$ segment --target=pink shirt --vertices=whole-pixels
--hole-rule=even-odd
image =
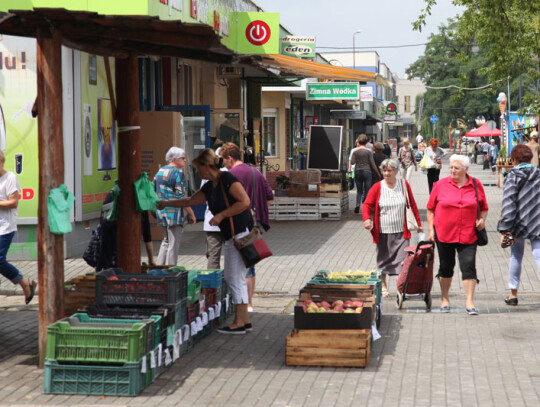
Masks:
[[[477,240],[476,235],[477,203],[474,185],[471,177],[467,175],[468,180],[466,184],[459,188],[455,182],[449,177],[443,178],[434,184],[427,206],[428,210],[434,211],[434,225],[439,242],[448,243],[473,244]],[[489,210],[483,187],[480,181],[477,178],[476,182],[480,207],[480,212]]]

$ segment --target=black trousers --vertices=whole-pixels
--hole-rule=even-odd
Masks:
[[[441,169],[437,169],[431,168],[427,170],[427,176],[428,180],[429,192],[431,193],[433,186],[433,184],[439,180],[440,170]]]
[[[439,255],[440,262],[439,271],[436,277],[443,277],[448,278],[453,277],[455,264],[456,264],[456,251],[457,253],[460,269],[462,273],[462,280],[470,279],[474,279],[478,281],[476,270],[476,256],[477,246],[476,242],[472,244],[448,243],[440,242],[436,236],[436,243]]]

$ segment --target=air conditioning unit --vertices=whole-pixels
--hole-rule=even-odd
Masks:
[[[221,77],[226,78],[233,78],[240,77],[241,75],[241,68],[237,66],[226,66],[222,65],[219,67],[220,71],[219,73]]]

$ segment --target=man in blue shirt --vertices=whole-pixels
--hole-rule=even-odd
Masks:
[[[187,195],[187,184],[183,170],[186,164],[186,158],[184,149],[176,147],[171,147],[165,157],[168,164],[160,168],[153,180],[159,200],[179,199]],[[156,211],[157,223],[163,228],[164,236],[159,252],[157,260],[157,264],[162,265],[177,265],[178,250],[184,225],[184,213],[182,208],[167,207]],[[196,224],[196,218],[191,207],[185,207],[186,211],[189,217],[188,219],[191,224]]]

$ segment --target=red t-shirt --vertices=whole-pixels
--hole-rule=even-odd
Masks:
[[[428,210],[434,211],[434,225],[436,232],[439,242],[450,243],[471,244],[477,241],[475,224],[477,217],[477,201],[473,182],[473,178],[467,175],[468,180],[466,184],[459,188],[455,182],[449,177],[444,178],[435,183],[427,205]],[[478,197],[480,204],[480,212],[489,210],[484,190],[481,183],[477,178],[476,182],[478,193]]]

